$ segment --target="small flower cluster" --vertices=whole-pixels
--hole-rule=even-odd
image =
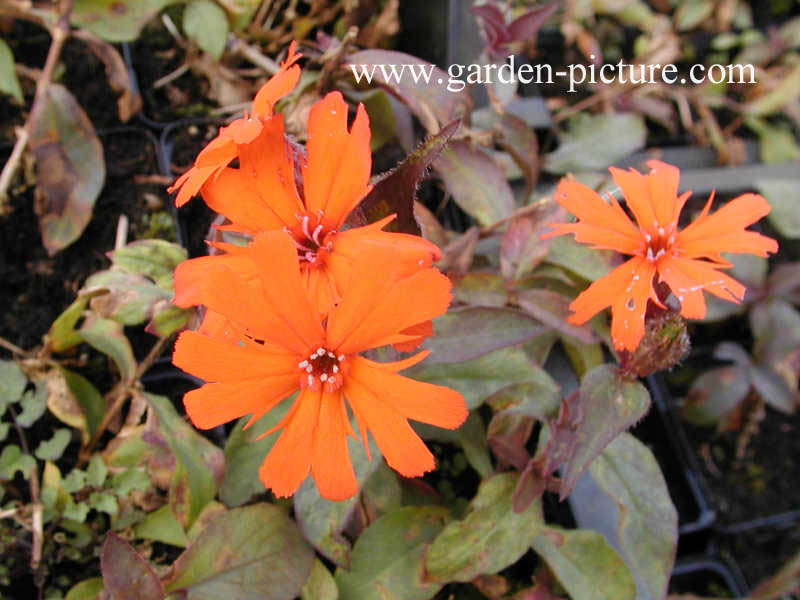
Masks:
[[[173,363],[208,383],[184,396],[186,411],[197,428],[211,428],[246,415],[252,415],[247,427],[294,393],[298,393],[284,418],[266,434],[281,432],[258,472],[261,480],[277,496],[291,496],[310,472],[322,496],[335,501],[350,497],[359,491],[347,447],[347,436],[360,437],[369,456],[368,431],[389,465],[405,477],[416,477],[434,468],[434,457],[407,422],[413,420],[450,429],[457,428],[468,416],[463,397],[451,389],[412,380],[396,374],[426,358],[425,350],[399,362],[377,363],[360,355],[363,351],[392,344],[400,351],[414,351],[432,332],[431,319],[445,312],[451,299],[449,280],[431,265],[441,256],[438,248],[420,237],[382,231],[393,216],[360,228],[341,229],[348,215],[371,189],[370,129],[366,112],[360,105],[348,130],[348,107],[339,92],[331,92],[311,107],[305,151],[286,137],[282,115],[273,112],[276,103],[294,89],[301,75],[294,43],[279,70],[256,94],[250,113],[228,125],[199,153],[193,166],[172,185],[178,207],[199,192],[207,205],[231,221],[220,229],[251,235],[248,247],[215,242],[220,254],[188,260],[175,270],[175,304],[184,307],[203,305],[206,310],[199,329],[182,333],[176,342]]]

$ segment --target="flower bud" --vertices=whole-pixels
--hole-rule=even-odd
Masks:
[[[678,312],[670,310],[659,314],[647,316],[645,324],[645,333],[636,349],[632,352],[625,351],[620,355],[621,368],[623,373],[632,377],[644,377],[652,373],[671,368],[685,356],[690,347],[690,340],[686,330],[686,325],[685,321]]]

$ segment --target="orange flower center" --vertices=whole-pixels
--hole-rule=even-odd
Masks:
[[[644,238],[647,244],[646,257],[650,262],[658,262],[662,257],[671,253],[676,240],[675,230],[675,226],[673,225],[666,229],[663,227],[654,227],[655,234],[644,232]]]
[[[316,265],[324,255],[332,249],[332,244],[325,239],[329,233],[325,231],[322,222],[322,213],[317,214],[316,224],[312,224],[312,217],[308,215],[297,215],[298,223],[294,230],[285,229],[291,236],[297,249],[299,259],[301,264]]]
[[[307,359],[302,360],[297,364],[300,371],[300,389],[310,388],[314,391],[319,391],[324,386],[325,391],[331,392],[340,388],[343,383],[343,376],[349,368],[345,355],[341,354],[337,356],[334,352],[320,346],[318,349],[310,353]]]

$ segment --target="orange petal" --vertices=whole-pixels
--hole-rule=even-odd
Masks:
[[[777,252],[778,246],[776,241],[760,234],[744,229],[768,214],[772,208],[763,197],[756,194],[744,194],[732,200],[712,214],[708,214],[710,201],[706,206],[702,214],[678,234],[676,244],[682,255],[695,258],[706,257],[716,260],[722,260],[718,255],[723,252],[740,253],[748,253],[766,257],[768,253]]]
[[[277,215],[282,222],[276,227],[281,229],[285,226],[293,227],[297,222],[297,215],[303,213],[304,209],[295,185],[295,172],[293,155],[284,133],[283,117],[279,115],[265,122],[260,135],[250,144],[239,147],[240,170],[248,176],[248,181],[262,204]]]
[[[426,339],[434,334],[432,321],[428,320],[410,327],[400,332],[405,335],[411,335],[416,336],[414,340],[394,344],[393,348],[399,352],[412,352],[422,344]]]
[[[311,467],[312,474],[321,496],[329,500],[338,501],[351,497],[359,490],[349,455],[346,438],[349,427],[342,393],[338,391],[333,393],[322,393],[319,418],[313,437],[313,453]]]
[[[706,290],[722,299],[737,303],[743,299],[746,289],[743,285],[719,270],[719,265],[700,260],[685,258],[673,257],[659,267],[659,271],[664,281],[668,283],[673,293],[680,301],[682,296],[698,292],[700,290]],[[699,312],[699,308],[695,305],[686,309],[691,313],[694,309]]]
[[[580,220],[576,223],[553,225],[554,231],[540,236],[544,239],[567,233],[574,233],[576,241],[593,245],[598,248],[613,249],[623,253],[632,254],[644,249],[644,240],[640,232],[634,225],[614,198],[610,198],[610,203],[588,187],[573,180],[560,180],[554,196],[557,202]]]
[[[627,205],[634,217],[640,229],[648,233],[654,238],[658,223],[652,203],[647,177],[633,169],[626,170],[610,167],[609,170],[615,183],[622,191]]]
[[[244,347],[218,341],[192,331],[183,331],[176,342],[173,357],[173,364],[187,372],[209,382],[221,382],[263,378],[278,375],[299,374],[296,355],[284,351],[277,353],[253,344]]]
[[[279,71],[266,82],[257,93],[252,104],[252,114],[257,117],[263,119],[271,116],[275,103],[293,90],[296,86],[301,72],[300,67],[294,64],[303,55],[295,52],[296,44],[294,40],[290,46],[288,56],[283,62]]]
[[[680,269],[680,263],[671,258],[659,262],[658,271],[660,280],[667,284],[672,292],[681,304],[680,312],[684,317],[692,319],[702,319],[706,313],[706,305],[703,294],[703,286],[692,279]]]
[[[333,246],[332,252],[338,257],[345,258],[352,266],[365,252],[374,253],[380,253],[401,267],[397,271],[401,275],[409,274],[414,271],[429,267],[441,258],[441,251],[437,246],[419,236],[383,231],[379,229],[391,221],[393,216],[363,227],[353,228],[330,235]]]
[[[307,351],[321,345],[325,338],[320,315],[312,305],[302,282],[296,247],[289,234],[282,231],[268,231],[258,235],[250,246],[253,258],[261,277],[264,297],[269,301],[272,311],[265,311],[262,307],[261,312],[271,312],[280,321],[287,334],[294,335]]]
[[[297,408],[259,469],[259,479],[278,497],[287,497],[293,494],[307,476],[311,468],[313,452],[312,435],[317,426],[322,393],[305,390],[300,393],[295,401]]]
[[[362,384],[383,401],[394,408],[405,418],[448,429],[456,429],[464,422],[468,415],[464,399],[461,394],[449,388],[421,382],[389,372],[381,365],[357,356],[352,359],[351,369],[347,376],[348,379],[354,379]]]
[[[657,160],[651,160],[646,163],[651,169],[647,176],[651,201],[658,225],[666,230],[677,225],[679,214],[688,195],[678,198],[678,191],[680,172],[677,167]]]
[[[249,144],[258,136],[262,129],[262,123],[259,118],[245,117],[234,120],[227,126],[222,128],[219,133],[220,137],[228,139],[239,145]]]
[[[195,426],[201,429],[209,429],[249,414],[259,413],[263,415],[298,388],[298,377],[294,374],[290,376],[278,376],[269,378],[206,384],[185,394],[183,400],[188,415]]]
[[[320,315],[327,315],[334,305],[339,302],[340,296],[330,271],[325,263],[322,267],[307,265],[301,266],[301,270],[304,286],[313,305]]]
[[[435,461],[433,456],[399,411],[375,394],[368,388],[355,379],[347,376],[343,388],[344,394],[356,417],[363,420],[390,467],[406,477],[417,477],[435,468]]]
[[[575,313],[569,317],[568,321],[575,324],[582,324],[608,306],[612,306],[612,319],[611,336],[617,349],[635,350],[644,332],[644,319],[648,299],[660,304],[653,290],[652,283],[655,267],[653,263],[641,257],[634,257],[617,267],[608,274],[592,284],[571,303],[570,308]]]
[[[256,339],[269,341],[301,356],[309,349],[273,310],[264,310],[265,298],[260,278],[251,274],[258,271],[251,257],[223,255],[191,259],[180,263],[174,273],[175,296],[173,302],[180,307],[203,305],[229,319],[233,325]]]
[[[171,194],[174,190],[179,190],[175,198],[175,205],[179,207],[184,205],[194,196],[199,192],[203,185],[212,174],[220,168],[219,166],[198,167],[194,166],[180,176],[167,190]]]
[[[225,168],[206,182],[202,189],[202,196],[209,208],[227,217],[235,227],[235,231],[242,231],[253,232],[272,229],[281,229],[286,225],[257,192],[258,185],[255,179],[240,169]]]
[[[369,191],[368,183],[371,170],[370,133],[367,113],[363,105],[359,105],[350,133],[347,129],[348,108],[340,92],[331,92],[313,106],[310,112],[308,122],[307,163],[303,169],[304,192],[308,213],[315,214],[319,211],[324,212],[323,223],[326,230],[334,230],[339,228],[347,215]]]
[[[435,269],[425,269],[393,283],[375,282],[378,278],[375,271],[369,272],[358,268],[339,305],[333,309],[329,315],[327,329],[329,346],[344,354],[356,353],[375,346],[379,342],[385,343],[384,338],[442,314],[446,311],[451,299],[449,279]]]

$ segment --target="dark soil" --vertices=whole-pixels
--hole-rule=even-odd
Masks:
[[[747,582],[752,588],[763,580],[774,576],[781,567],[800,551],[800,525],[796,523],[787,527],[762,527],[722,538],[720,545],[722,550],[735,559]],[[786,598],[800,598],[796,595]]]
[[[685,426],[702,466],[704,475],[711,489],[713,502],[717,508],[719,522],[725,526],[788,511],[800,510],[800,488],[797,484],[800,475],[800,415],[788,416],[767,408],[766,417],[759,427],[759,431],[750,442],[742,461],[735,457],[737,432],[715,436],[706,429]],[[703,458],[703,445],[708,445],[710,460]]]
[[[145,131],[127,128],[99,135],[104,146],[107,166],[106,184],[96,202],[93,217],[78,241],[50,258],[42,245],[36,216],[33,209],[33,190],[31,185],[10,195],[10,202],[14,212],[0,220],[0,246],[2,253],[0,264],[0,306],[4,307],[0,319],[0,335],[26,350],[36,346],[55,318],[75,299],[77,292],[89,275],[109,266],[105,253],[114,248],[117,223],[122,213],[130,219],[129,240],[141,237],[170,237],[172,226],[170,220],[155,216],[162,210],[167,196],[159,183],[135,183],[135,176],[155,173],[155,144]]]

